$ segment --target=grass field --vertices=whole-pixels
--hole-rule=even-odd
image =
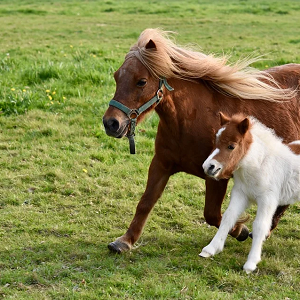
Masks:
[[[65,1],[1,0],[0,5],[0,158],[1,171],[0,190],[0,298],[9,299],[233,299],[268,299],[297,300],[300,293],[300,204],[295,205],[289,209],[272,236],[264,245],[263,260],[254,274],[247,275],[241,270],[251,244],[251,240],[240,243],[229,237],[224,252],[211,259],[199,259],[198,254],[214,235],[217,229],[207,226],[203,218],[204,194],[204,181],[185,174],[178,174],[172,177],[162,197],[150,217],[143,235],[132,252],[114,256],[108,252],[107,244],[124,233],[132,218],[137,203],[144,190],[148,169],[153,153],[158,117],[154,114],[139,126],[136,139],[138,155],[129,155],[128,140],[117,140],[106,136],[102,124],[102,117],[114,92],[113,72],[119,67],[131,45],[135,42],[142,30],[148,27],[157,27],[178,32],[176,39],[180,44],[197,43],[205,53],[231,53],[233,61],[251,54],[266,56],[254,66],[260,68],[292,62],[300,63],[300,2],[296,0],[278,1],[231,0],[187,1],[127,1],[123,0],[91,1]],[[253,219],[254,209],[249,211]]]

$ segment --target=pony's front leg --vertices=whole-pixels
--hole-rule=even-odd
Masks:
[[[130,250],[132,246],[138,239],[142,233],[143,228],[146,222],[148,216],[158,199],[161,195],[166,185],[171,174],[170,169],[155,156],[154,156],[149,169],[148,175],[148,179],[146,189],[137,206],[135,215],[126,233],[122,236],[118,238],[107,246],[113,252],[119,253]]]
[[[227,188],[228,180],[221,180],[217,181],[210,178],[206,178],[206,188],[205,201],[204,216],[208,224],[215,227],[219,228],[221,222],[222,216],[221,211],[221,207]],[[232,229],[232,230],[228,233],[239,241],[243,241],[247,239],[249,235],[249,231],[247,227],[241,223],[237,223]]]
[[[272,218],[276,210],[277,206],[270,198],[268,199],[265,198],[257,200],[257,214],[255,220],[253,224],[253,239],[251,249],[246,262],[243,267],[247,274],[255,270],[257,266],[261,259],[262,246],[264,241],[269,235],[270,230],[272,222]]]
[[[229,231],[233,228],[241,213],[245,211],[249,204],[247,197],[241,191],[234,187],[231,193],[231,199],[228,207],[226,211],[224,212],[220,226],[216,234],[210,244],[202,249],[202,252],[198,255],[204,257],[209,257],[218,253],[222,251]]]

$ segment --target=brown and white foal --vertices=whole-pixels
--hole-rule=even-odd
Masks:
[[[232,229],[239,217],[252,202],[257,203],[257,214],[253,226],[253,243],[247,261],[243,268],[248,273],[254,271],[261,258],[262,245],[269,232],[273,216],[278,206],[292,204],[300,200],[300,156],[294,153],[300,153],[300,141],[293,142],[288,145],[283,144],[281,139],[271,130],[254,118],[241,115],[236,115],[230,118],[220,113],[221,127],[216,136],[215,148],[203,164],[203,169],[207,175],[217,180],[234,176],[234,185],[231,192],[230,204],[224,214],[218,231],[209,245],[205,247],[199,255],[203,257],[208,257],[222,252],[228,232]]]

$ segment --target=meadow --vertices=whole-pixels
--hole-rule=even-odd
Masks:
[[[0,162],[1,170],[0,195],[0,299],[191,299],[269,299],[295,300],[300,298],[300,203],[290,207],[269,240],[264,243],[262,260],[254,274],[247,275],[241,270],[251,245],[250,238],[241,244],[229,236],[223,252],[211,259],[200,259],[198,254],[214,235],[217,229],[207,225],[203,217],[204,197],[204,180],[185,174],[176,174],[170,180],[163,195],[151,214],[142,236],[132,251],[120,255],[110,254],[106,246],[126,231],[146,184],[148,167],[153,156],[158,117],[154,113],[137,127],[137,155],[130,156],[127,139],[119,140],[106,136],[102,123],[102,117],[115,90],[113,74],[123,62],[124,57],[143,29],[150,27],[175,31],[178,44],[197,44],[204,53],[231,54],[231,62],[250,55],[263,56],[254,66],[260,69],[291,62],[300,63],[300,2],[296,0],[279,1],[275,0],[189,0],[185,1],[149,0],[58,1],[2,0],[0,6]],[[256,207],[248,211],[252,222]],[[228,204],[228,196],[223,207]]]

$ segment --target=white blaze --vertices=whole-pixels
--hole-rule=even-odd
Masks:
[[[202,166],[204,170],[208,168],[209,167],[209,163],[220,151],[220,149],[216,148],[209,156],[204,162]]]

